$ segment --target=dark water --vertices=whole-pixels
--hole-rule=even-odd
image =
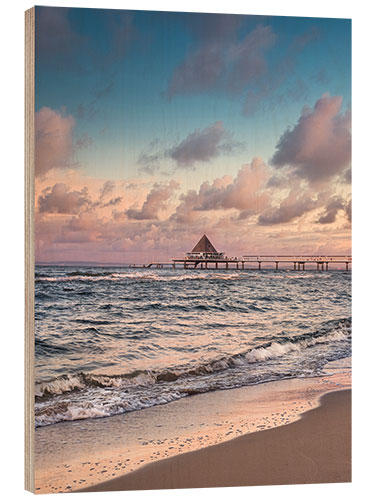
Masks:
[[[49,425],[60,421],[107,416],[165,403],[197,393],[243,386],[292,377],[309,377],[319,375],[328,361],[351,355],[351,273],[342,271],[270,271],[138,270],[104,267],[54,267],[38,266],[36,270],[36,425]]]

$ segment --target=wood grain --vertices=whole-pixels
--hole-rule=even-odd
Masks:
[[[24,153],[25,163],[25,284],[25,351],[24,355],[25,363],[25,445],[25,489],[34,492],[34,265],[35,261],[34,256],[34,175],[35,153],[34,109],[35,99],[35,9],[31,8],[25,12],[25,149]]]

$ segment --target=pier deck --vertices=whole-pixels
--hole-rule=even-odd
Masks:
[[[199,269],[239,269],[243,270],[248,269],[259,269],[270,268],[270,264],[278,271],[280,265],[293,265],[293,270],[316,269],[320,271],[329,270],[329,264],[340,264],[345,265],[345,270],[349,270],[352,260],[352,256],[334,255],[319,256],[307,255],[295,256],[281,255],[259,255],[257,256],[247,255],[240,258],[226,258],[220,259],[200,258],[187,258],[175,259],[165,262],[153,262],[143,265],[131,265],[130,268],[148,268]]]

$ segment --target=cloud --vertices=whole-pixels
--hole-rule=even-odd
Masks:
[[[195,93],[205,91],[215,86],[223,72],[225,67],[224,56],[221,47],[212,42],[211,44],[204,46],[189,54],[183,62],[175,69],[168,86],[167,94],[170,98],[178,94]]]
[[[316,27],[312,27],[294,37],[285,49],[281,44],[278,56],[270,69],[267,63],[267,55],[277,42],[277,35],[264,17],[264,24],[259,24],[250,31],[244,34],[240,16],[214,16],[210,22],[208,17],[202,16],[199,22],[195,19],[190,25],[195,36],[193,45],[183,60],[174,70],[167,87],[167,96],[171,99],[177,95],[198,93],[216,90],[232,95],[245,93],[242,112],[246,116],[251,115],[264,106],[271,107],[279,104],[280,100],[292,101],[304,97],[307,92],[307,84],[301,80],[296,84],[288,85],[288,80],[293,73],[298,56],[307,45],[319,39],[320,33]],[[286,87],[282,94],[275,93],[282,86]]]
[[[91,137],[89,137],[87,133],[86,133],[77,139],[77,140],[75,144],[76,149],[86,149],[90,147],[93,143],[93,141]]]
[[[67,71],[82,72],[87,73],[97,69],[106,70],[111,63],[124,58],[131,43],[137,38],[138,34],[133,22],[133,14],[129,11],[118,11],[104,10],[99,13],[96,9],[79,10],[70,8],[48,7],[43,7],[36,8],[36,21],[38,28],[36,32],[36,58],[54,69],[63,67]],[[92,25],[98,28],[90,33],[86,30],[85,34],[79,33],[76,29],[77,15],[81,24]],[[108,35],[104,43],[101,37],[96,36],[98,29],[104,29]]]
[[[57,236],[55,240],[56,243],[78,243],[78,244],[103,240],[105,237],[104,233],[106,225],[105,219],[101,218],[93,211],[85,211],[70,219],[62,228],[61,231]],[[107,234],[108,239],[111,234]]]
[[[181,223],[185,223],[193,221],[197,216],[198,212],[235,209],[241,212],[246,212],[246,218],[251,214],[257,213],[268,204],[269,195],[264,190],[269,175],[267,165],[259,158],[254,158],[250,164],[243,165],[233,180],[230,176],[225,176],[214,180],[212,184],[205,182],[201,185],[198,192],[191,190],[184,194],[180,198],[181,202],[172,218]]]
[[[92,202],[91,208],[99,207],[103,208],[111,206],[116,206],[122,202],[123,198],[122,196],[118,196],[109,200],[106,202],[104,201],[107,196],[113,193],[116,186],[115,182],[111,181],[112,180],[107,180],[99,190],[99,196],[97,200],[93,204]]]
[[[352,221],[352,199],[350,199],[345,208],[345,212],[347,217],[350,222]]]
[[[243,16],[227,14],[208,14],[202,13],[196,14],[186,14],[189,18],[189,25],[196,38],[202,42],[205,42],[219,40],[222,44],[235,41],[236,35],[243,22]]]
[[[61,64],[63,60],[64,67],[69,62],[71,63],[74,56],[74,51],[81,47],[82,43],[84,42],[84,38],[72,29],[68,16],[69,12],[69,8],[41,7],[37,7],[36,12],[36,22],[38,26],[35,37],[36,47],[36,54],[37,58],[42,58],[43,62],[47,62],[51,64]]]
[[[149,175],[154,175],[155,171],[159,169],[161,160],[166,158],[166,153],[161,146],[161,142],[159,138],[156,138],[151,141],[146,149],[139,154],[137,161],[137,163],[139,166],[138,173],[145,173]]]
[[[265,71],[261,77],[252,82],[252,88],[246,88],[246,94],[242,112],[244,116],[249,116],[258,111],[261,107],[267,106],[273,109],[283,101],[290,101],[295,102],[296,99],[301,99],[307,95],[307,86],[306,82],[292,78],[291,81],[293,82],[291,86],[287,86],[289,77],[294,73],[297,57],[303,50],[307,44],[315,41],[319,38],[320,34],[316,27],[311,27],[304,32],[294,37],[291,41],[284,54],[281,53],[271,70]],[[282,86],[287,88],[281,93],[275,93]]]
[[[312,80],[323,85],[327,85],[329,82],[329,81],[326,70],[325,68],[321,68],[319,71],[312,75]]]
[[[83,188],[81,191],[71,190],[65,183],[56,183],[53,187],[49,187],[44,190],[42,195],[38,199],[38,205],[39,213],[60,214],[77,214],[85,207],[91,204],[91,201],[89,197],[87,188]]]
[[[88,188],[84,187],[80,189],[72,189],[63,182],[57,183],[53,186],[46,187],[42,192],[38,199],[38,205],[39,213],[56,214],[80,214],[85,211],[91,210],[92,212],[97,208],[115,207],[123,201],[123,196],[116,196],[106,201],[106,198],[114,191],[116,184],[112,181],[108,179],[99,190],[99,195],[95,201],[93,201],[94,196],[89,194]]]
[[[335,222],[337,215],[338,211],[345,208],[345,204],[342,197],[333,197],[328,203],[323,214],[322,213],[317,222],[321,224],[330,224]]]
[[[315,104],[313,109],[305,108],[294,128],[286,130],[280,138],[270,163],[277,167],[291,166],[298,177],[314,182],[328,179],[340,173],[349,166],[351,159],[351,117],[350,112],[340,113],[342,97],[331,97],[325,93]]]
[[[299,52],[308,44],[319,39],[321,36],[321,30],[316,26],[311,26],[303,32],[295,36],[289,48],[289,53],[294,55]]]
[[[143,172],[152,176],[160,168],[162,160],[171,159],[181,168],[194,169],[197,162],[207,162],[221,155],[230,154],[236,151],[243,149],[244,144],[234,140],[232,134],[226,131],[221,121],[217,121],[204,129],[196,129],[178,144],[166,149],[160,148],[160,142],[157,138],[150,144],[146,151],[141,152],[138,157],[137,164],[140,165],[139,172]]]
[[[307,83],[300,79],[296,79],[291,86],[287,89],[283,95],[279,96],[281,100],[282,99],[287,99],[287,100],[296,102],[297,101],[301,101],[306,99],[308,92]]]
[[[293,189],[286,198],[282,201],[278,207],[269,210],[259,216],[257,224],[265,226],[287,223],[292,221],[317,207],[317,203],[316,199],[313,199],[311,194],[304,192],[297,193],[297,191]]]
[[[107,195],[112,193],[115,188],[115,184],[113,181],[109,180],[105,182],[100,190],[100,198],[101,200]]]
[[[35,113],[35,175],[38,177],[44,177],[51,169],[58,168],[67,168],[72,166],[73,146],[73,131],[75,124],[75,120],[71,115],[63,116],[63,114],[48,107],[42,107],[39,111]]]
[[[107,10],[109,11],[103,11],[104,13],[103,19],[105,20],[107,32],[111,34],[110,45],[110,49],[106,55],[109,63],[123,58],[126,54],[132,42],[139,37],[138,32],[134,24],[133,15],[130,11],[118,10],[113,11]]]
[[[344,172],[342,180],[346,183],[351,184],[352,180],[352,171],[351,166]]]
[[[151,220],[158,219],[160,211],[167,209],[167,203],[175,192],[175,190],[179,188],[179,183],[173,180],[166,184],[161,184],[155,183],[152,189],[148,194],[146,200],[143,204],[141,209],[136,209],[132,208],[125,211],[125,213],[129,219],[140,220]]]
[[[229,90],[237,92],[241,92],[249,83],[257,79],[266,72],[267,66],[265,55],[265,51],[273,46],[276,40],[276,35],[270,26],[258,26],[245,37],[242,41],[238,43],[230,50],[229,55],[232,62],[230,70],[230,76],[227,83]]]
[[[103,208],[111,206],[116,206],[122,202],[123,198],[124,197],[119,196],[111,199],[107,202],[102,205]]]
[[[300,179],[295,178],[287,184],[270,188],[269,183],[273,170],[256,157],[251,163],[242,166],[234,177],[226,175],[209,182],[203,182],[198,189],[183,192],[177,201],[174,197],[178,186],[176,182],[150,185],[146,182],[129,185],[130,180],[117,182],[82,179],[75,172],[70,178],[74,183],[74,188],[58,183],[43,190],[38,198],[42,210],[36,212],[35,222],[36,238],[36,257],[38,261],[53,261],[148,262],[180,255],[189,250],[205,229],[216,245],[230,255],[242,255],[252,249],[258,252],[267,252],[274,248],[276,237],[278,251],[287,252],[291,249],[303,252],[317,252],[321,244],[331,252],[347,252],[350,246],[350,225],[342,223],[345,216],[350,216],[351,202],[346,199],[347,186],[339,185],[342,195],[333,188],[322,192]],[[323,223],[323,217],[336,209],[340,210],[336,224]],[[126,195],[126,204],[118,208],[121,196],[120,188]],[[141,198],[140,206],[131,205]],[[83,187],[83,180],[89,188]],[[321,216],[321,224],[316,223]]]
[[[182,142],[171,149],[167,154],[176,162],[179,167],[186,168],[194,168],[195,162],[207,162],[216,157],[222,154],[228,154],[241,147],[241,144],[233,140],[232,136],[225,130],[221,121],[218,121],[203,130],[197,129],[188,135]]]
[[[109,96],[112,92],[114,87],[114,82],[112,81],[109,83],[104,87],[100,87],[93,90],[93,92],[92,92],[96,100],[100,100],[104,98]]]
[[[91,206],[91,208],[99,207],[101,208],[110,207],[114,207],[118,205],[122,202],[123,198],[122,196],[117,196],[105,202],[105,198],[109,195],[112,194],[116,187],[116,183],[108,179],[99,190],[99,197]]]
[[[139,172],[143,172],[152,175],[156,172],[154,171],[160,168],[160,160],[164,155],[159,152],[151,153],[143,152],[139,154],[137,162],[138,165],[140,165]]]
[[[86,103],[80,103],[77,107],[75,111],[75,115],[76,115],[78,119],[83,119],[92,121],[93,120],[97,117],[98,113],[97,105],[97,101],[95,99],[94,101],[84,104]]]
[[[197,208],[201,210],[223,209],[252,210],[256,213],[264,203],[267,198],[265,194],[261,194],[261,189],[265,186],[268,175],[266,166],[260,158],[254,158],[250,164],[243,165],[232,182],[226,185],[221,183],[220,179],[213,182],[211,186],[207,183],[202,184],[200,189],[201,203]]]
[[[229,35],[222,37],[219,27],[208,30],[205,36],[198,36],[198,47],[188,53],[184,60],[176,67],[168,84],[167,95],[171,98],[178,94],[195,93],[209,90],[213,88],[220,88],[227,91],[240,91],[254,79],[258,78],[266,69],[265,51],[274,44],[277,37],[270,26],[258,26],[239,41],[234,40],[234,34],[239,25],[237,21],[232,18],[233,22],[229,23],[229,29],[223,29],[221,33]],[[202,25],[198,31],[202,34]],[[223,17],[222,22],[226,23]]]

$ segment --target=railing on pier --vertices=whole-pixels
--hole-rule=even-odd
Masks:
[[[165,268],[182,269],[236,269],[247,270],[254,269],[254,264],[256,264],[255,268],[261,270],[263,265],[269,266],[270,264],[274,264],[274,269],[279,270],[280,263],[284,265],[288,264],[293,265],[293,270],[305,270],[305,264],[310,266],[306,269],[311,269],[311,264],[316,264],[316,269],[320,271],[328,270],[330,265],[345,264],[345,269],[348,271],[352,261],[352,255],[246,255],[240,258],[234,257],[227,257],[218,259],[210,258],[174,258],[170,261],[165,262],[153,262],[141,265],[129,265],[130,268],[143,268],[147,269],[152,268],[156,268],[161,269]]]
[[[249,261],[260,260],[264,262],[270,261],[273,262],[277,261],[282,262],[292,262],[296,261],[315,262],[329,261],[330,262],[352,262],[352,256],[346,255],[244,255],[240,260]]]
[[[279,268],[279,264],[293,264],[293,270],[305,270],[305,264],[316,264],[318,270],[328,270],[330,264],[345,264],[345,269],[348,270],[353,258],[349,255],[246,255],[240,258],[234,257],[231,258],[227,257],[220,259],[194,259],[190,258],[178,259],[172,259],[172,267],[176,267],[177,264],[182,265],[185,269],[200,268],[208,269],[213,267],[216,269],[222,268],[231,269],[249,269],[246,264],[256,263],[258,269],[262,269],[262,264],[274,264],[277,271]]]

